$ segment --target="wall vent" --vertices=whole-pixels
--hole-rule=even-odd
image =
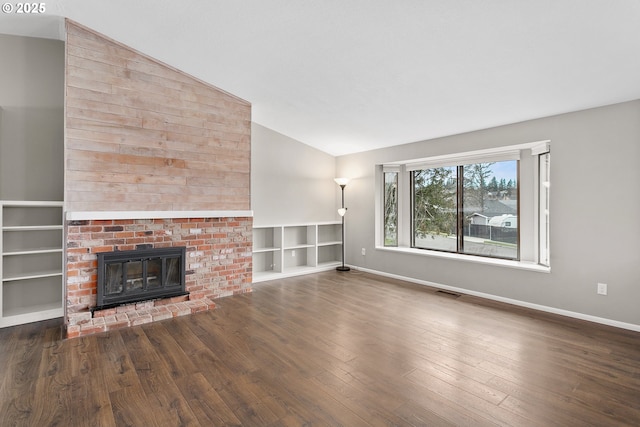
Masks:
[[[437,289],[436,294],[453,298],[457,298],[461,296],[461,294],[452,291],[444,290],[438,290]]]

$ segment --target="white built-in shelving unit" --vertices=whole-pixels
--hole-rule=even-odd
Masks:
[[[0,251],[2,258],[0,265],[1,286],[0,291],[0,327],[4,327],[59,317],[63,317],[63,203],[52,201],[0,201],[0,227],[2,234],[0,241]]]
[[[253,282],[256,282],[332,269],[341,264],[342,244],[341,240],[342,226],[341,222],[324,222],[304,224],[264,226],[254,226],[253,231]]]

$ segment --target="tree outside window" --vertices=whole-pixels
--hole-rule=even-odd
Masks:
[[[440,167],[429,169],[413,171],[412,182],[413,195],[412,199],[413,225],[413,247],[450,251],[455,251],[457,244],[455,238],[457,234],[457,179],[455,167]]]
[[[398,172],[384,172],[384,246],[398,246],[398,201],[397,197],[398,189]]]
[[[413,247],[510,259],[518,259],[518,162],[514,160],[496,162],[478,163],[416,170],[412,171],[412,227]]]

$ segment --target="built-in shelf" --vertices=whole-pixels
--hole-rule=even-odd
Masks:
[[[341,253],[342,243],[341,239],[342,227],[341,222],[326,222],[303,224],[263,226],[256,226],[253,230],[253,282],[257,282],[310,273],[334,268],[341,264]]]
[[[26,273],[18,275],[10,276],[4,276],[2,279],[3,282],[8,282],[28,280],[42,278],[55,277],[62,276],[62,271],[53,270],[55,271],[47,271],[30,273]]]
[[[58,230],[62,230],[64,226],[51,225],[47,225],[49,226],[9,226],[3,227],[3,231],[37,231]]]
[[[253,250],[253,253],[260,253],[271,252],[279,250],[280,248],[273,247],[269,247],[267,248],[258,248]]]
[[[0,229],[2,233],[0,240],[0,253],[2,257],[0,264],[0,327],[5,327],[63,316],[63,203],[48,201],[0,201]]]
[[[24,307],[24,306],[11,307],[3,312],[3,317],[14,318],[9,320],[16,320],[15,316],[24,316],[25,321],[19,323],[25,323],[38,320],[45,320],[49,318],[61,317],[60,312],[59,302],[56,302],[32,305]],[[45,315],[44,319],[40,319],[44,313]],[[48,314],[50,317],[47,316],[47,312]],[[35,320],[28,320],[33,319]]]
[[[40,249],[29,250],[19,251],[10,251],[3,253],[3,256],[15,256],[35,254],[63,253],[63,249],[61,248],[42,248]]]

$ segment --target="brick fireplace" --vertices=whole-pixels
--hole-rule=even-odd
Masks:
[[[215,299],[251,291],[251,279],[252,217],[184,217],[178,218],[135,219],[73,219],[67,221],[67,337],[73,337],[165,319],[215,308]],[[97,290],[97,254],[101,252],[126,251],[149,247],[162,248],[186,246],[186,290],[190,295],[141,302],[90,312],[96,306]],[[105,218],[104,214],[71,213],[68,217],[74,218],[91,216]],[[186,215],[176,212],[176,216]]]
[[[65,228],[66,244],[65,323],[69,338],[168,318],[214,308],[216,298],[252,291],[252,213],[250,203],[251,105],[245,101],[71,21],[67,21],[65,99]],[[186,247],[186,295],[127,304],[102,310],[94,310],[97,303],[97,253],[167,247]]]

